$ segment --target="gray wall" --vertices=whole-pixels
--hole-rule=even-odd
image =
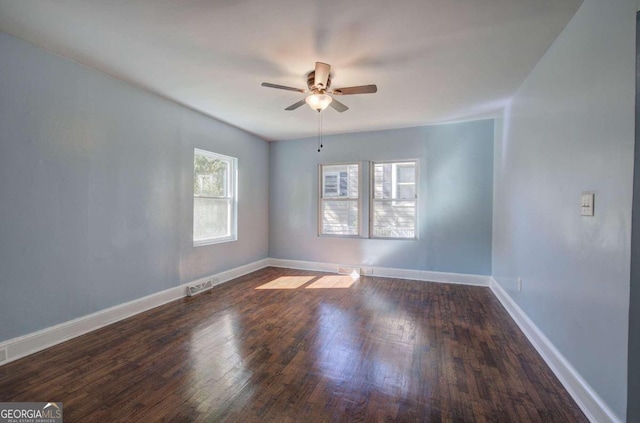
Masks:
[[[586,0],[572,20],[519,89],[496,131],[493,242],[493,276],[619,417],[624,418],[626,411],[628,315],[629,295],[631,210],[634,139],[634,112],[635,2],[623,0],[610,1]],[[595,191],[595,217],[580,217],[580,196],[583,191]],[[516,277],[523,277],[523,291],[517,292]]]
[[[270,257],[277,258],[348,264],[485,275],[491,274],[491,258],[493,121],[478,121],[466,123],[339,135],[325,137],[324,149],[318,154],[315,139],[274,142],[270,145]],[[416,158],[420,160],[419,225],[419,240],[382,240],[324,237],[317,237],[318,164]],[[368,203],[367,192],[363,192],[365,208]],[[363,176],[368,175],[365,163]]]
[[[15,337],[178,285],[188,281],[266,257],[268,250],[268,144],[253,136],[97,72],[0,33],[0,245],[0,341]],[[200,147],[239,158],[239,241],[198,248],[191,247],[193,147]]]
[[[640,11],[636,16],[636,78],[635,101],[635,141],[633,195],[631,253],[631,276],[630,295],[629,340],[628,355],[629,359],[628,368],[628,381],[627,398],[640,398],[640,275],[640,132],[637,128],[640,128]],[[628,401],[627,408],[627,419],[631,422],[640,421],[640,401]]]

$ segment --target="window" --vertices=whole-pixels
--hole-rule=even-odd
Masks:
[[[400,162],[377,162],[372,164],[372,192],[370,230],[371,236],[375,238],[416,238],[417,186],[417,161],[404,161]]]
[[[193,238],[194,246],[206,245],[221,242],[237,240],[237,229],[236,218],[237,214],[236,177],[237,159],[203,150],[194,149],[194,211]]]
[[[319,235],[359,236],[359,186],[360,164],[337,164],[335,165],[320,165],[319,231]]]

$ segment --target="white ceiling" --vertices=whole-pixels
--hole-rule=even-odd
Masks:
[[[146,89],[272,141],[313,136],[317,131],[317,116],[307,105],[289,113],[284,108],[303,98],[304,94],[261,87],[263,81],[306,89],[306,75],[318,60],[332,65],[332,88],[377,83],[379,93],[338,98],[351,109],[341,114],[330,108],[322,113],[325,134],[415,126],[493,116],[513,94],[576,11],[582,0],[180,0],[0,0],[0,30]]]

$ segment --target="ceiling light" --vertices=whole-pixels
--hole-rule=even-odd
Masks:
[[[305,102],[314,110],[320,112],[328,107],[332,101],[332,97],[326,94],[313,94],[306,97]]]

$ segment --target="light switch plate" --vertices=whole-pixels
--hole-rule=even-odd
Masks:
[[[581,216],[594,216],[594,193],[583,192],[581,196]]]

